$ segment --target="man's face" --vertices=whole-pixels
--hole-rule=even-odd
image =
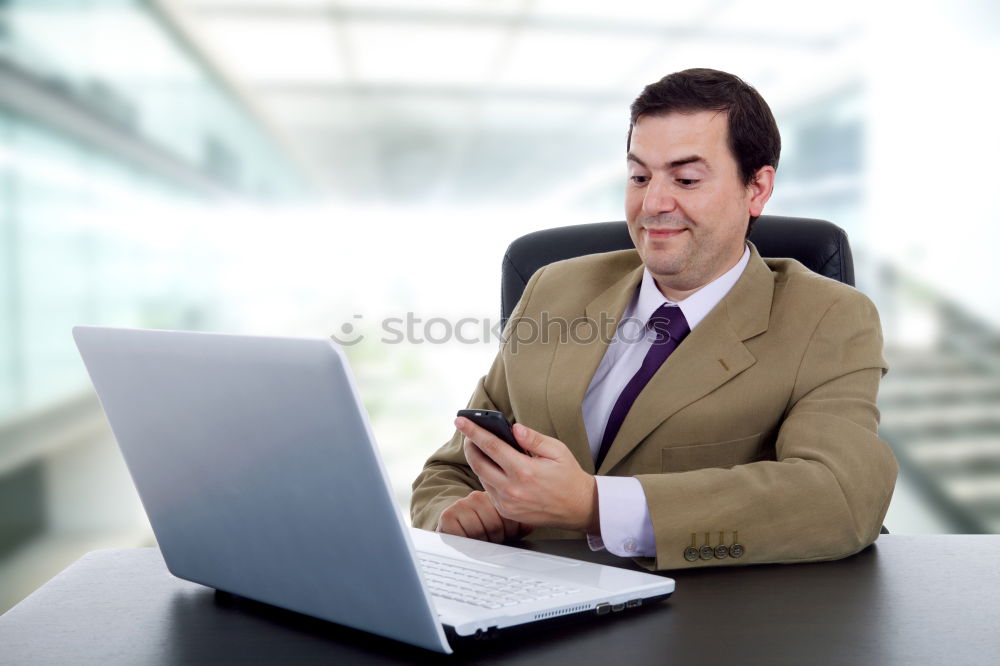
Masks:
[[[753,184],[745,186],[727,142],[728,134],[727,113],[714,111],[700,111],[691,113],[672,113],[662,116],[640,116],[632,130],[630,149],[627,160],[629,179],[626,189],[626,216],[630,234],[643,262],[655,279],[662,292],[673,300],[679,300],[713,280],[735,265],[742,254],[749,215],[759,215],[772,191],[774,168],[761,167]]]

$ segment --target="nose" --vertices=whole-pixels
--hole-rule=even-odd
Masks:
[[[670,188],[670,183],[659,178],[653,177],[647,185],[644,195],[643,202],[643,211],[646,216],[655,216],[664,213],[669,213],[675,210],[677,206],[677,201]]]

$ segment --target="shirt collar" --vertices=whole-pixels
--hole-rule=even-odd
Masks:
[[[691,330],[695,328],[732,288],[742,274],[749,261],[750,255],[749,247],[745,246],[744,252],[739,261],[725,273],[681,301],[675,302],[669,300],[660,292],[651,273],[644,267],[642,280],[631,315],[643,322],[647,322],[649,318],[662,304],[675,305],[680,308]]]

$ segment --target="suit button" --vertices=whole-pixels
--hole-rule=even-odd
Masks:
[[[714,556],[714,549],[710,546],[707,545],[702,547],[699,552],[701,560],[711,560]]]
[[[719,545],[714,549],[714,554],[717,559],[723,559],[727,558],[729,554],[727,546],[723,545]]]
[[[692,546],[684,549],[684,556],[687,561],[692,562],[699,560],[699,550]]]
[[[741,544],[735,543],[729,547],[729,552],[730,556],[734,558],[738,558],[742,556],[745,551],[744,547]]]

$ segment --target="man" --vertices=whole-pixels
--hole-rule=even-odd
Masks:
[[[524,455],[465,419],[456,419],[456,436],[429,459],[413,487],[412,514],[414,526],[498,542],[532,533],[532,538],[587,537],[591,545],[655,568],[835,559],[857,552],[876,539],[894,488],[897,466],[890,448],[877,437],[876,389],[885,368],[878,315],[869,300],[854,289],[814,274],[790,259],[762,259],[745,237],[771,195],[781,141],[770,109],[755,90],[733,75],[699,68],[675,73],[647,87],[632,105],[627,159],[626,218],[635,250],[587,256],[546,266],[532,277],[505,330],[506,341],[487,375],[480,382],[468,406],[501,410],[511,419]],[[545,322],[587,322],[596,327],[609,320],[613,336],[555,335]]]

